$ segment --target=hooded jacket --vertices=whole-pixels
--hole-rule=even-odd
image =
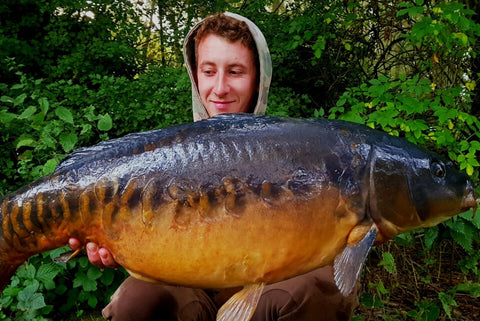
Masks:
[[[259,77],[259,89],[257,101],[254,110],[254,114],[263,114],[265,113],[272,74],[272,65],[269,50],[264,36],[258,27],[250,20],[237,14],[227,12],[223,13],[238,20],[246,22],[256,44],[258,57],[259,57]],[[195,43],[194,38],[199,28],[203,22],[203,20],[191,29],[187,35],[184,42],[183,51],[184,59],[191,82],[192,92],[192,108],[194,121],[196,121],[209,118],[207,111],[201,101],[197,85],[195,81],[193,66],[195,66]]]

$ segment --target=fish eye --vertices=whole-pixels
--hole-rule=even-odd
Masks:
[[[433,175],[437,178],[441,178],[445,177],[446,173],[445,167],[442,163],[438,162],[433,162],[431,165],[431,171]]]

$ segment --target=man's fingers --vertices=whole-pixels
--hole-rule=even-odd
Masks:
[[[78,250],[82,248],[82,244],[81,243],[78,239],[74,238],[70,238],[68,241],[68,246],[73,250]]]
[[[114,260],[112,255],[111,254],[108,250],[104,248],[100,248],[98,251],[99,255],[104,266],[114,268],[119,266]]]
[[[95,243],[89,242],[91,243],[87,243],[86,247],[87,253],[88,258],[91,263],[96,266],[100,268],[103,268],[104,266],[102,262],[101,258],[98,251],[98,247]]]

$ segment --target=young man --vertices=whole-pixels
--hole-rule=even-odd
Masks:
[[[271,77],[271,59],[265,39],[257,26],[244,17],[229,13],[208,17],[193,28],[187,36],[184,46],[184,55],[186,64],[192,83],[192,98],[194,121],[225,113],[247,112],[261,114],[265,112]],[[214,320],[218,308],[236,289],[230,289],[219,292],[207,292],[202,290],[148,283],[129,277],[119,288],[112,297],[111,302],[103,311],[104,318],[112,320]],[[252,320],[294,320],[298,321],[317,320],[349,320],[356,303],[356,293],[345,299],[334,285],[332,267],[326,267],[285,281],[266,286]],[[94,265],[111,267],[117,265],[107,249],[98,249],[96,244],[87,244],[87,251],[90,260]],[[72,240],[71,247],[76,249],[80,246],[76,240]]]

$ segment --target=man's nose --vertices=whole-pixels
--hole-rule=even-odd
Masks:
[[[228,92],[228,86],[226,78],[224,73],[220,72],[218,72],[216,77],[214,86],[213,90],[215,95],[220,96],[226,95]]]

